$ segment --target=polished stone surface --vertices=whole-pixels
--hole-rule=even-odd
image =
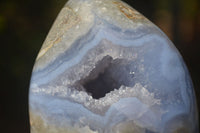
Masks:
[[[189,74],[182,58],[177,50],[172,43],[161,30],[142,15],[122,1],[116,0],[69,0],[61,11],[51,29],[39,53],[35,63],[31,79],[29,101],[30,115],[31,133],[198,133],[198,125],[195,96],[191,80]]]

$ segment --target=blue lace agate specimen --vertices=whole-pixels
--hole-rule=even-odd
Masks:
[[[172,43],[160,29],[139,13],[125,3],[118,0],[69,0],[61,11],[51,29],[39,53],[34,66],[31,80],[29,97],[30,115],[31,133],[198,133],[198,124],[194,90],[192,84],[189,74],[182,58],[177,50]]]

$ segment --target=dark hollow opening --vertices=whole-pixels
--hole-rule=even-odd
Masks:
[[[84,87],[88,93],[90,93],[94,99],[98,99],[105,96],[108,93],[114,90],[115,89],[119,89],[121,85],[117,84],[117,82],[113,79],[107,79],[105,78],[106,74],[104,73],[100,74],[96,79],[90,81],[85,84],[84,83]]]
[[[119,89],[122,85],[127,86],[133,86],[134,82],[133,81],[134,76],[132,75],[130,75],[131,68],[133,68],[132,65],[132,63],[124,59],[115,59],[113,60],[111,56],[106,56],[99,62],[98,62],[94,70],[92,70],[88,77],[85,78],[81,83],[81,84],[84,88],[86,92],[90,94],[94,99],[98,99],[103,97],[108,93],[114,90],[115,89]]]

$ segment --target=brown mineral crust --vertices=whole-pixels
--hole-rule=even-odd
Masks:
[[[120,11],[128,18],[133,20],[138,19],[145,19],[142,15],[132,9],[125,5],[121,2],[118,2],[116,1],[112,3],[116,4]]]

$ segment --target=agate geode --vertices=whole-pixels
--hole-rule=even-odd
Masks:
[[[182,58],[172,43],[165,34],[147,19],[135,10],[126,4],[118,0],[69,0],[61,11],[51,29],[39,53],[34,66],[31,81],[29,98],[31,133],[198,133],[198,125],[195,97],[191,80],[186,67]]]

